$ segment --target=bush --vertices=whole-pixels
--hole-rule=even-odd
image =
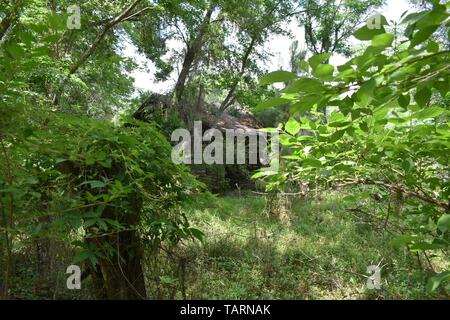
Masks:
[[[201,238],[201,232],[191,228],[185,216],[179,209],[179,205],[188,200],[188,195],[197,191],[201,186],[184,167],[173,164],[171,160],[171,146],[163,136],[151,125],[131,120],[126,126],[114,126],[106,122],[66,116],[53,117],[49,116],[42,127],[37,125],[19,145],[12,137],[6,144],[5,152],[13,170],[21,163],[26,163],[21,169],[10,173],[14,180],[8,180],[9,174],[0,176],[0,185],[11,184],[10,188],[2,191],[2,207],[13,208],[8,213],[12,218],[8,242],[12,244],[19,237],[27,238],[32,242],[43,242],[47,248],[56,240],[63,240],[78,247],[73,263],[85,263],[88,273],[97,285],[97,297],[140,298],[146,297],[140,262],[142,256],[141,243],[148,240],[157,246],[161,242],[167,240],[175,243],[184,238]],[[118,270],[122,270],[126,277],[119,275]],[[41,252],[50,251],[41,246]],[[136,285],[129,287],[128,280]]]

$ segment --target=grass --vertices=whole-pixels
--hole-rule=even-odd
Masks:
[[[371,218],[352,213],[347,209],[352,206],[343,200],[341,195],[331,193],[319,200],[295,200],[289,211],[290,224],[265,213],[265,197],[249,195],[221,197],[215,203],[201,209],[187,208],[187,215],[193,225],[205,233],[204,243],[194,242],[185,243],[154,262],[149,283],[151,298],[188,299],[420,299],[445,298],[443,293],[431,295],[425,289],[430,272],[423,270],[416,256],[401,248],[393,247],[390,243],[395,235],[380,229],[373,229]],[[367,266],[379,264],[384,266],[381,274],[382,290],[371,290],[367,288]]]

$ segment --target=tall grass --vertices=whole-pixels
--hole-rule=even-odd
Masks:
[[[383,224],[382,217],[352,210],[354,204],[344,200],[339,193],[330,193],[319,199],[295,199],[289,211],[290,224],[266,213],[264,197],[251,195],[223,197],[209,203],[186,209],[190,221],[206,234],[203,242],[189,242],[163,253],[157,263],[152,265],[152,280],[148,284],[153,298],[224,299],[390,299],[439,298],[439,294],[431,295],[425,290],[428,273],[419,263],[416,256],[403,249],[392,246],[389,242],[396,236],[395,232],[375,227]],[[369,265],[382,265],[382,290],[371,290],[367,288],[367,269]],[[367,212],[371,209],[368,203]]]

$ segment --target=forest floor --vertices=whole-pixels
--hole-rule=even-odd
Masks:
[[[164,259],[159,258],[151,268],[150,283],[149,297],[167,299],[375,299],[424,299],[445,298],[442,293],[428,294],[426,288],[430,267],[425,259],[391,244],[396,235],[383,228],[383,219],[349,210],[353,206],[339,194],[331,193],[318,200],[296,199],[288,212],[289,222],[265,213],[265,197],[250,195],[240,196],[234,195],[218,198],[217,203],[198,209],[199,203],[193,208],[188,209],[188,217],[193,225],[205,233],[205,241],[185,243]],[[367,268],[370,264],[383,266],[381,273],[381,290],[367,289]],[[433,268],[442,268],[437,258],[437,264],[433,262]],[[175,256],[183,264],[174,263]]]
[[[234,194],[206,200],[202,198],[185,208],[186,214],[192,226],[205,233],[203,241],[185,241],[172,248],[166,247],[155,256],[148,247],[143,263],[149,299],[359,299],[448,299],[443,290],[430,295],[426,289],[427,281],[432,274],[430,265],[423,255],[418,256],[402,247],[396,247],[390,242],[399,235],[395,230],[396,223],[401,223],[400,217],[391,216],[386,230],[384,217],[376,215],[382,205],[373,199],[357,203],[348,199],[345,194],[333,193],[323,194],[318,197],[292,201],[290,208],[282,210],[284,219],[274,214],[267,214],[265,197],[248,193],[241,195]],[[93,299],[90,280],[84,283],[82,290],[74,292],[65,289],[65,266],[71,263],[73,252],[62,245],[57,248],[59,265],[54,267],[56,271],[49,287],[39,287],[33,269],[33,256],[24,251],[20,263],[20,276],[14,284],[14,294],[17,299]],[[381,265],[381,290],[369,289],[367,285],[367,267],[371,265]],[[432,268],[438,272],[446,269],[446,260],[442,257],[433,257]]]

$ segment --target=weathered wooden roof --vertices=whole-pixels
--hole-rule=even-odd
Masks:
[[[225,111],[219,114],[218,113],[214,105],[210,105],[201,111],[200,117],[205,127],[216,128],[221,130],[232,129],[241,129],[245,131],[250,131],[263,128],[262,123],[258,121],[250,111],[244,108],[240,107],[234,110],[236,115],[232,115]],[[157,94],[151,94],[141,105],[138,110],[134,113],[134,117],[143,121],[151,119],[151,114],[156,110],[163,110],[170,107],[170,99],[168,96]]]

